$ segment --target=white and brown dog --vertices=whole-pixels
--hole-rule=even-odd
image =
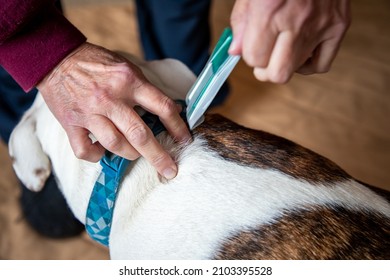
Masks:
[[[110,256],[115,259],[390,259],[390,205],[387,194],[360,184],[332,162],[292,142],[270,134],[245,128],[217,115],[207,115],[205,122],[193,131],[193,142],[179,147],[165,131],[156,138],[177,159],[179,170],[178,177],[163,183],[154,168],[143,158],[134,161],[128,168],[120,187],[113,217],[110,239]],[[51,113],[40,95],[13,132],[10,142],[10,152],[16,174],[29,189],[39,192],[50,172],[54,172],[60,188],[77,218],[85,223],[86,210],[93,186],[101,169],[100,163],[91,163],[75,158],[64,130]],[[182,99],[196,78],[183,64],[172,60],[151,62],[136,61],[148,79],[174,99]]]

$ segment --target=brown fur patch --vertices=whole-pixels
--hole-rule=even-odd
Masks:
[[[390,222],[388,218],[380,214],[364,212],[354,212],[341,207],[333,208],[320,207],[316,209],[310,209],[287,213],[282,217],[271,224],[261,226],[255,229],[241,232],[231,237],[221,248],[215,258],[220,259],[390,259]]]
[[[334,163],[327,159],[297,144],[283,138],[261,131],[249,129],[239,125],[219,115],[207,115],[205,121],[202,125],[195,129],[195,133],[206,139],[209,147],[225,159],[230,160],[243,165],[261,168],[278,170],[297,179],[304,180],[313,183],[330,183],[338,181],[342,181],[350,178],[350,176]]]

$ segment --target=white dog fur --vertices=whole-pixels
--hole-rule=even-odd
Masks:
[[[114,259],[154,259],[277,258],[289,259],[314,258],[389,258],[389,235],[390,205],[386,199],[349,177],[342,180],[323,180],[318,183],[280,171],[277,165],[265,168],[226,158],[211,144],[205,133],[195,133],[193,142],[180,147],[165,132],[156,137],[178,162],[179,172],[176,178],[167,182],[162,181],[152,166],[142,158],[134,161],[128,169],[121,185],[115,207],[110,238],[110,256]],[[50,172],[54,172],[59,186],[76,217],[84,224],[89,197],[101,168],[99,163],[92,163],[77,159],[73,153],[64,130],[51,113],[40,94],[32,106],[12,134],[9,147],[17,176],[31,190],[40,191]],[[183,98],[196,77],[182,64],[172,59],[150,62],[134,60],[149,80],[174,99]],[[367,218],[382,221],[382,225],[378,226],[384,233],[379,236],[374,236],[378,228],[367,228],[367,235],[372,237],[372,244],[351,245],[346,236],[341,236],[363,221],[356,221],[353,227],[344,221],[353,219],[351,213],[357,213]],[[329,214],[330,219],[338,215],[340,209],[347,213],[340,223],[331,222],[325,231],[334,230],[333,235],[316,237],[308,230],[295,234],[290,234],[313,223],[310,213],[321,220],[322,210]],[[235,132],[227,131],[220,134],[233,139],[243,137],[239,129]],[[276,231],[280,231],[282,221],[284,228],[278,241],[274,242]],[[347,245],[357,249],[349,254],[345,249]],[[334,243],[345,243],[342,248],[334,248]],[[251,153],[251,147],[238,146],[247,152]],[[374,246],[383,246],[382,250],[373,250]],[[304,213],[304,219],[299,218],[299,213]],[[249,254],[250,250],[258,253]],[[307,253],[300,254],[301,249]]]

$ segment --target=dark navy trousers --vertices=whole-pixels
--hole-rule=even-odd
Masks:
[[[13,129],[16,125],[25,111],[29,108],[34,100],[36,93],[35,89],[28,93],[25,93],[23,90],[1,66],[0,68],[0,136],[5,143],[8,143],[9,137]]]

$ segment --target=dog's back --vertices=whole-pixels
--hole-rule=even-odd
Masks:
[[[307,196],[303,195],[292,204],[288,203],[281,207],[277,216],[254,227],[234,232],[221,245],[214,257],[218,259],[390,259],[390,219],[389,192],[371,187],[372,191],[357,182],[335,164],[321,156],[292,142],[270,134],[245,128],[217,115],[208,116],[204,125],[200,126],[196,133],[205,139],[209,148],[217,153],[224,159],[243,166],[274,171],[292,179],[287,186],[283,181],[270,187],[275,189],[267,191],[266,185],[262,189],[266,192],[253,194],[264,198],[263,204],[268,204],[270,200],[279,199],[271,196],[278,195],[281,201],[293,200],[297,193],[307,192]],[[259,181],[259,185],[268,183]],[[310,187],[302,187],[301,183]],[[295,179],[297,185],[292,184]]]

